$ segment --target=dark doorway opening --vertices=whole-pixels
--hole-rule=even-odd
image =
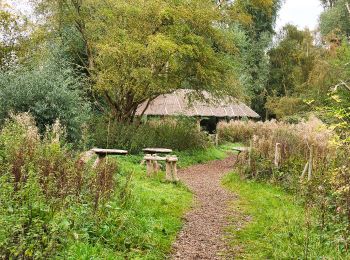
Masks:
[[[214,134],[216,133],[216,129],[218,121],[218,118],[214,117],[208,117],[206,118],[202,118],[200,122],[201,129],[209,133],[210,134]]]

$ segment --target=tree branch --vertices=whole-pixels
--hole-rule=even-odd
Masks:
[[[350,16],[350,6],[348,2],[345,3],[345,4],[349,14]]]

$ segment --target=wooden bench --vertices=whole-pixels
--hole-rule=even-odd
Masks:
[[[146,148],[142,150],[147,153],[149,153],[144,156],[144,161],[146,162],[146,166],[147,176],[149,177],[154,173],[160,172],[159,171],[159,166],[158,161],[165,161],[166,165],[166,179],[170,181],[178,181],[177,172],[177,165],[178,158],[174,155],[167,155],[163,157],[157,155],[158,153],[167,154],[172,152],[172,150],[171,149],[161,148]]]
[[[240,154],[243,153],[249,153],[249,158],[250,156],[250,149],[251,151],[250,147],[236,147],[232,148],[233,151],[238,152],[237,154],[237,158],[234,164],[234,166],[238,164],[240,159]],[[248,164],[250,165],[250,157],[248,160]]]
[[[234,149],[232,150],[238,152],[238,155],[242,153],[243,152],[249,152],[250,148],[248,147],[235,147],[231,149]]]

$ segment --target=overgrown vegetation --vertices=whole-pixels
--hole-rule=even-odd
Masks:
[[[263,181],[279,185],[296,196],[301,201],[305,208],[305,220],[315,211],[317,218],[313,217],[312,225],[320,227],[316,233],[306,233],[307,236],[316,236],[320,244],[337,248],[337,253],[341,255],[347,254],[349,245],[348,234],[350,224],[349,217],[349,209],[347,202],[349,197],[347,171],[348,151],[342,142],[338,141],[340,137],[319,120],[312,117],[309,121],[294,125],[275,121],[262,123],[246,122],[221,123],[219,132],[223,138],[230,140],[240,140],[251,146],[250,154],[242,157],[238,164],[239,174],[244,178]],[[308,242],[305,237],[302,250],[308,253],[304,257],[322,256],[322,251],[318,252],[319,249],[313,248]],[[311,228],[308,232],[312,232]]]
[[[3,227],[0,232],[0,257],[5,258],[82,258],[89,257],[118,258],[123,259],[128,258],[159,259],[166,257],[177,232],[181,228],[183,212],[191,206],[192,196],[185,186],[164,181],[164,172],[151,179],[146,177],[144,166],[139,165],[143,156],[131,156],[105,159],[96,169],[91,167],[91,162],[84,164],[80,155],[71,150],[65,143],[63,130],[57,123],[46,131],[44,135],[40,135],[33,118],[26,114],[21,114],[6,122],[0,133],[0,223]],[[226,153],[212,148],[206,151],[179,152],[182,161],[180,166],[187,166],[209,160],[224,158]]]
[[[146,146],[171,147],[181,158],[179,164],[183,166],[225,156],[224,151],[213,148],[207,135],[198,131],[195,121],[181,118],[144,121],[134,115],[141,102],[149,102],[159,95],[179,89],[193,89],[195,98],[203,98],[200,94],[204,90],[217,97],[227,95],[247,101],[265,120],[276,119],[281,121],[220,123],[219,130],[220,142],[241,142],[252,147],[250,157],[240,156],[239,173],[246,178],[276,184],[297,196],[297,204],[292,204],[293,197],[263,184],[241,182],[232,175],[226,185],[232,185],[233,180],[243,186],[236,187],[251,205],[245,209],[257,218],[251,227],[250,239],[262,234],[278,245],[275,250],[259,239],[246,245],[253,253],[261,245],[260,257],[342,257],[350,246],[350,181],[349,177],[350,83],[350,0],[320,0],[325,8],[320,17],[320,31],[315,33],[288,24],[279,32],[273,31],[281,0],[221,1],[203,0],[102,0],[35,0],[29,1],[32,12],[26,16],[6,1],[0,1],[0,225],[0,258],[144,258],[155,259],[164,258],[169,250],[171,242],[181,225],[181,216],[190,204],[191,196],[184,186],[163,182],[161,178],[145,179],[139,156],[107,159],[95,169],[81,162],[79,153],[96,146],[103,148],[123,148],[136,155]],[[284,228],[275,204],[287,209],[283,214],[291,218]],[[273,215],[257,215],[259,209],[255,203],[264,204]],[[306,221],[299,233],[296,229],[298,221]],[[258,191],[266,195],[266,202],[258,196]],[[258,190],[248,195],[243,188]],[[267,220],[270,216],[276,221],[275,227]],[[293,245],[286,247],[286,239],[293,241]],[[307,121],[311,113],[319,117]],[[289,229],[288,238],[281,233]],[[277,233],[266,232],[268,227]],[[17,114],[29,112],[32,116]]]
[[[115,120],[102,117],[96,117],[91,124],[91,140],[95,146],[102,147],[117,147],[126,149],[131,153],[137,153],[142,152],[142,149],[148,147],[166,147],[177,151],[194,150],[201,150],[207,148],[212,145],[207,134],[199,130],[194,119],[189,118],[167,119],[161,119],[151,120],[145,123],[141,124],[134,123],[134,124],[116,122]]]
[[[122,190],[113,176],[117,168],[113,161],[106,161],[94,170],[88,170],[61,140],[62,134],[60,126],[57,122],[52,129],[48,129],[44,136],[40,136],[32,118],[26,114],[22,114],[6,122],[0,134],[0,159],[1,193],[0,197],[1,213],[0,222],[3,227],[0,232],[0,255],[4,258],[42,258],[53,257],[65,247],[67,242],[75,236],[77,239],[97,239],[94,229],[98,230],[101,214],[106,208],[107,203],[111,197],[115,196],[115,192]]]
[[[81,78],[68,66],[68,62],[62,60],[58,62],[54,60],[41,65],[42,68],[22,66],[10,71],[0,72],[0,125],[12,113],[18,113],[29,112],[34,116],[35,122],[42,134],[47,126],[53,125],[57,118],[65,128],[70,142],[76,142],[80,139],[82,134],[81,127],[89,119],[90,105],[84,97],[83,90],[84,82],[83,78]]]
[[[347,259],[347,254],[339,241],[334,240],[334,233],[335,228],[328,230],[323,229],[319,224],[318,216],[319,212],[313,208],[305,208],[300,201],[294,196],[271,184],[266,184],[252,180],[243,179],[234,172],[224,179],[224,185],[238,195],[238,199],[233,203],[234,210],[240,209],[233,219],[235,225],[228,228],[232,235],[230,240],[230,244],[236,254],[234,258],[241,259],[317,259],[321,258],[330,259]],[[240,223],[241,227],[236,224]]]

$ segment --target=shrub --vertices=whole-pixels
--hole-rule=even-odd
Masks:
[[[99,235],[91,230],[98,230],[103,221],[99,212],[104,211],[105,206],[116,189],[116,183],[113,178],[116,168],[114,161],[104,161],[94,171],[79,162],[79,156],[71,151],[60,138],[61,129],[57,122],[52,128],[47,130],[45,136],[40,136],[33,119],[25,113],[6,121],[4,128],[0,131],[0,226],[0,258],[8,259],[15,258],[47,258],[55,256],[67,245],[68,241],[78,237],[92,240]]]
[[[222,143],[229,142],[233,143],[240,142],[247,142],[247,140],[251,139],[253,135],[256,130],[257,124],[252,121],[232,121],[230,122],[220,122],[218,125],[217,129],[219,137],[219,142]]]
[[[125,149],[132,153],[137,153],[142,151],[142,149],[149,146],[154,147],[165,147],[180,151],[189,150],[203,149],[209,146],[209,140],[206,134],[198,130],[195,122],[189,118],[175,119],[170,118],[166,119],[152,120],[140,125],[138,124],[124,124],[109,120],[105,118],[95,118],[91,125],[91,137],[94,141],[94,145],[100,147],[118,148]]]
[[[61,123],[66,129],[68,135],[69,141],[76,141],[80,137],[82,124],[86,121],[89,114],[88,102],[83,99],[82,85],[82,81],[67,64],[55,64],[52,60],[51,63],[46,63],[40,68],[20,67],[4,72],[0,70],[0,125],[9,117],[11,112],[16,113],[29,112],[33,115],[41,133],[45,132],[46,126],[54,124],[55,120],[59,119]]]

